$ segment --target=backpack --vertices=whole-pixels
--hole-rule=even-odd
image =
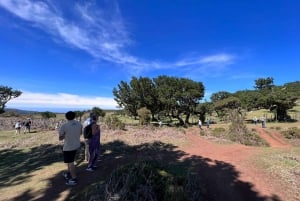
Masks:
[[[85,127],[83,131],[83,134],[85,139],[89,139],[92,138],[92,124],[94,123],[91,123]]]

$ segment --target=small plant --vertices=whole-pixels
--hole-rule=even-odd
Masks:
[[[217,128],[212,129],[212,134],[216,137],[221,137],[225,135],[226,131],[226,129],[221,127],[217,127]]]
[[[290,139],[300,139],[300,129],[296,127],[292,127],[287,130],[283,131],[282,130],[282,134],[283,134],[285,138]]]
[[[178,174],[178,172],[172,170],[156,162],[150,161],[143,161],[127,165],[120,168],[113,172],[108,180],[107,180],[105,188],[105,201],[114,200],[124,200],[122,201],[141,200],[166,201],[173,201],[204,200],[203,187],[195,178],[188,173],[185,175]]]
[[[111,129],[116,130],[114,129],[119,129],[123,130],[125,129],[125,125],[117,116],[113,115],[108,115],[110,116],[106,116],[105,119],[105,123],[108,128]]]
[[[258,146],[267,145],[267,143],[260,138],[257,134],[248,130],[244,122],[244,114],[243,114],[237,109],[233,110],[232,110],[230,114],[231,124],[229,128],[229,139],[235,142],[237,142],[246,145],[251,145]]]
[[[145,108],[142,108],[137,111],[138,113],[139,118],[140,120],[140,124],[143,125],[149,124],[151,119],[151,111],[144,107]]]

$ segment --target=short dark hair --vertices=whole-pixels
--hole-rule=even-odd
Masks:
[[[90,113],[90,118],[95,121],[99,118],[98,117],[97,114],[93,113]]]
[[[65,116],[67,120],[71,120],[75,119],[76,114],[74,114],[76,113],[72,111],[68,111],[65,115]]]

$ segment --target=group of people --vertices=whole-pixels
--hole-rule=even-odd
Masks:
[[[31,123],[32,123],[30,118],[29,117],[26,121],[22,122],[20,120],[16,122],[15,126],[16,134],[20,134],[22,126],[24,126],[24,134],[28,133],[26,132],[30,133]]]
[[[261,121],[262,128],[266,128],[266,118],[265,117],[261,117],[260,121]],[[258,121],[259,121],[257,117],[255,116],[253,119],[254,124],[256,125]]]
[[[59,132],[59,140],[64,140],[63,150],[63,154],[64,162],[67,166],[67,171],[62,174],[66,180],[66,184],[71,186],[76,185],[78,181],[74,163],[77,150],[80,148],[80,137],[83,132],[84,128],[91,124],[91,137],[85,139],[85,159],[87,160],[88,164],[86,171],[90,172],[94,171],[96,167],[96,163],[98,159],[100,150],[100,127],[97,123],[98,119],[98,116],[94,114],[90,114],[90,116],[82,125],[80,121],[75,120],[76,114],[72,111],[68,111],[65,115],[67,122],[60,127]]]
[[[202,131],[202,122],[199,118],[198,125],[198,126]],[[209,130],[210,124],[210,122],[209,118],[206,122],[206,126]]]

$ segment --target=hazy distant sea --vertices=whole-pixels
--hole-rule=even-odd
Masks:
[[[32,112],[45,112],[47,111],[55,113],[66,113],[68,111],[86,111],[91,109],[92,108],[86,109],[88,108],[5,108],[6,111],[17,110],[27,111]]]

